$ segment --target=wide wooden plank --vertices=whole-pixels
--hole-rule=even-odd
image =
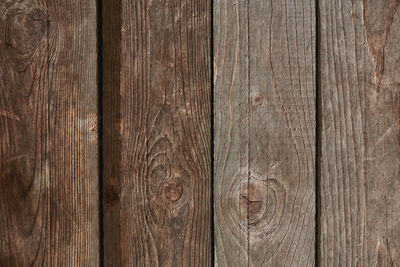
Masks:
[[[105,0],[103,8],[104,30],[103,35],[104,73],[108,71],[108,66],[117,64],[119,70],[111,69],[104,82],[104,171],[104,258],[106,266],[210,266],[212,258],[211,205],[211,101],[210,0],[170,1],[155,0],[121,1],[121,6],[112,6],[115,1]],[[104,36],[106,32],[112,33],[113,29],[119,31],[112,37]],[[106,41],[116,37],[115,42]]]
[[[0,2],[0,206],[0,266],[95,266],[99,265],[98,224],[98,158],[97,119],[96,2],[92,0],[45,0],[29,1],[5,0]]]
[[[315,259],[315,114],[315,10],[314,1],[250,1],[242,0],[234,1],[223,0],[214,2],[214,28],[215,82],[214,103],[215,151],[214,155],[215,173],[214,193],[215,201],[215,243],[216,265],[221,266],[313,266]]]
[[[319,50],[320,66],[321,115],[320,202],[319,266],[400,266],[400,221],[398,217],[400,210],[400,134],[399,130],[400,114],[400,15],[399,0],[376,1],[370,0],[320,0],[319,11],[321,21]]]

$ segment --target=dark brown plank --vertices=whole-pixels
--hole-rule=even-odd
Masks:
[[[103,120],[103,143],[102,147],[103,165],[103,223],[102,221],[104,235],[103,238],[104,247],[103,258],[105,266],[121,266],[121,253],[120,234],[121,206],[119,200],[121,189],[121,146],[122,142],[120,132],[121,117],[120,112],[121,95],[120,91],[121,43],[121,11],[122,5],[121,1],[102,0],[102,58],[103,68],[102,72],[103,76],[102,101],[103,108],[102,112]]]
[[[399,130],[400,114],[400,15],[399,0],[374,1],[370,0],[322,0],[319,4],[319,11],[321,20],[319,54],[320,61],[321,123],[320,216],[319,255],[319,266],[400,266],[400,134]]]
[[[116,42],[103,42],[105,55],[104,72],[108,71],[109,66],[117,64],[121,69],[112,69],[104,83],[104,127],[105,131],[104,156],[104,216],[105,266],[211,266],[211,156],[210,21],[210,0],[166,1],[156,0],[122,1],[120,7],[113,6],[114,1],[107,0],[104,6],[104,35],[114,31],[121,31],[114,34]]]
[[[315,259],[315,112],[315,11],[314,1],[270,1],[258,0],[252,1],[242,0],[234,1],[222,0],[214,2],[214,18],[215,90],[214,94],[215,126],[215,174],[215,243],[216,265],[221,266],[313,266]]]
[[[28,1],[4,0],[0,3],[0,203],[0,266],[95,266],[99,265],[98,226],[97,92],[96,63],[96,4],[94,0],[46,0]]]

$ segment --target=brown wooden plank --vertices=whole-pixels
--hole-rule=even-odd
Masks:
[[[214,108],[215,112],[215,174],[214,194],[215,198],[215,243],[216,265],[221,266],[314,266],[315,226],[315,51],[315,10],[314,1],[234,1],[222,0],[214,2],[215,78]]]
[[[120,242],[121,226],[120,222],[121,218],[121,205],[119,201],[121,190],[121,144],[120,125],[121,121],[120,110],[121,96],[120,91],[121,41],[121,15],[122,1],[103,0],[102,3],[102,65],[103,83],[102,93],[103,141],[102,150],[103,164],[103,220],[102,224],[103,228],[103,256],[104,266],[121,266],[121,246]]]
[[[104,4],[104,35],[118,29],[121,33],[115,33],[116,42],[103,41],[104,73],[110,65],[120,66],[120,70],[113,69],[105,76],[103,108],[104,118],[104,218],[105,266],[211,266],[211,230],[211,124],[210,7],[210,0],[170,1],[152,0],[122,1],[120,7],[112,6],[115,1],[107,0]],[[103,36],[107,41],[115,37]]]
[[[320,215],[319,266],[400,266],[400,221],[398,217],[400,210],[400,134],[399,130],[400,114],[400,9],[398,0],[377,1],[367,0],[337,0],[333,1],[323,0],[319,2],[319,11],[321,20],[319,54],[320,61],[321,119]]]
[[[0,266],[95,266],[99,265],[98,226],[97,91],[96,64],[96,4],[94,0],[47,0],[27,1],[5,0],[0,2],[0,185]]]

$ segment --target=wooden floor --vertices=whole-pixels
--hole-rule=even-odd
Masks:
[[[329,266],[385,267],[400,266],[400,0],[41,0],[0,0],[0,266],[272,266]]]

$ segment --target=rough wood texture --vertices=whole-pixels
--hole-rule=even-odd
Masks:
[[[315,58],[315,10],[314,1],[249,1],[241,0],[235,1],[221,0],[214,3],[215,74],[214,78],[215,88],[214,118],[215,134],[215,181],[214,185],[215,207],[215,243],[216,265],[221,266],[314,266],[315,226]]]
[[[0,5],[0,185],[0,266],[95,266],[99,265],[98,227],[97,104],[96,50],[96,6],[94,0],[43,0],[31,1],[1,0]]]
[[[399,123],[400,119],[400,15],[399,0],[374,1],[370,0],[337,0],[333,1],[321,0],[319,4],[320,22],[321,20],[319,49],[320,65],[320,83],[322,112],[321,131],[320,207],[319,266],[400,266],[400,143]]]
[[[157,0],[121,1],[121,7],[111,7],[113,1],[109,0],[103,5],[117,10],[104,10],[104,24],[115,23],[106,27],[105,32],[120,27],[112,20],[121,21],[120,34],[115,34],[120,41],[104,42],[104,51],[111,49],[105,57],[105,67],[112,63],[114,55],[120,59],[120,71],[112,70],[104,84],[105,95],[116,94],[112,100],[104,99],[103,113],[108,114],[104,118],[105,137],[104,150],[104,192],[105,266],[211,266],[211,214],[211,125],[210,6],[210,0],[167,1]]]

